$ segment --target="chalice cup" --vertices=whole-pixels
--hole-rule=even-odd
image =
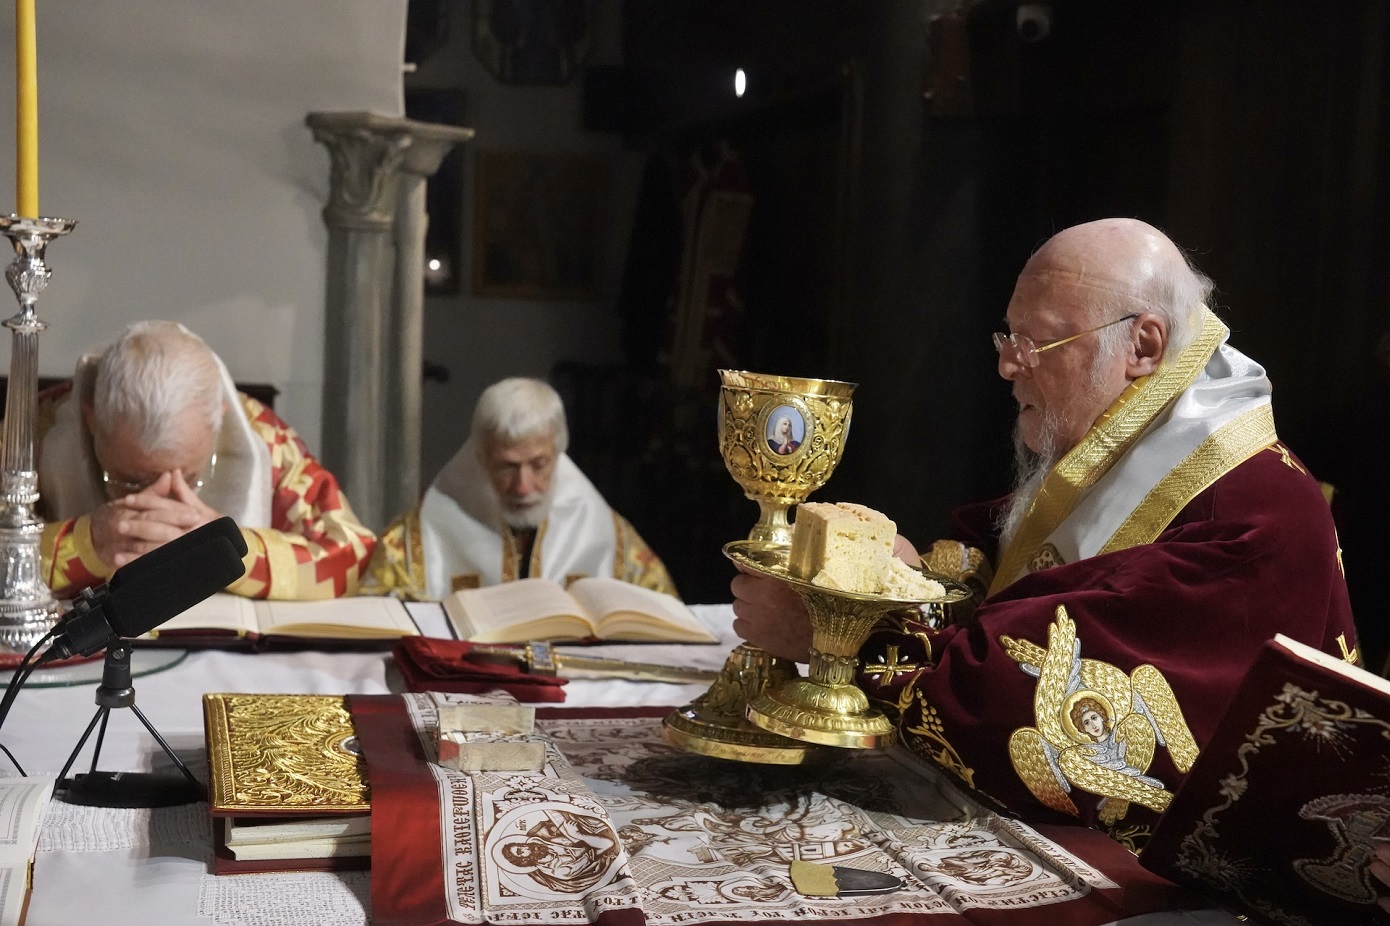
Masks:
[[[747,537],[751,541],[790,546],[791,528],[786,514],[791,506],[800,503],[829,479],[842,455],[851,420],[853,383],[752,373],[720,369],[719,450],[729,472],[748,498],[760,506],[760,516]]]

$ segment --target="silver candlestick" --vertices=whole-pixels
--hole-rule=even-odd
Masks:
[[[0,653],[25,653],[55,625],[60,609],[42,576],[39,550],[44,523],[34,512],[39,496],[35,456],[35,422],[37,410],[38,334],[47,326],[37,318],[36,300],[47,284],[51,272],[44,262],[45,249],[52,239],[70,232],[76,223],[72,220],[57,218],[23,218],[13,215],[0,218],[0,230],[11,239],[17,256],[4,273],[20,304],[19,312],[2,323],[13,332],[11,362],[4,413],[3,448],[0,452]]]

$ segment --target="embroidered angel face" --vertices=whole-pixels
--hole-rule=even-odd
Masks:
[[[1009,752],[1016,771],[1033,795],[1044,805],[1079,817],[1074,798],[1079,790],[1098,796],[1098,819],[1108,826],[1124,817],[1131,801],[1162,813],[1172,798],[1163,781],[1147,773],[1159,745],[1165,747],[1174,766],[1185,773],[1197,756],[1197,748],[1170,687],[1155,666],[1144,664],[1127,673],[1114,665],[1082,657],[1075,624],[1060,605],[1048,633],[1046,646],[1005,636],[999,640],[1023,672],[1039,680],[1034,699],[1035,727],[1019,727],[1010,735]]]
[[[1111,727],[1111,713],[1109,707],[1097,696],[1083,694],[1071,705],[1068,715],[1072,725],[1069,731],[1078,742],[1087,742],[1098,743],[1105,739]]]

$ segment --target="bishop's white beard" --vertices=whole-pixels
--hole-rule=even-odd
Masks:
[[[502,519],[509,527],[524,529],[536,529],[548,518],[552,504],[551,493],[536,492],[526,496],[521,501],[528,503],[526,508],[519,509],[502,506]]]
[[[1007,549],[1046,477],[1061,456],[1056,449],[1056,425],[1045,417],[1039,438],[1041,445],[1039,450],[1035,451],[1024,444],[1020,425],[1016,422],[1014,430],[1015,470],[1014,487],[1005,508],[1000,514],[997,523],[1000,537],[999,550]]]
[[[1028,512],[1047,475],[1066,452],[1060,445],[1059,434],[1067,428],[1068,422],[1050,411],[1044,412],[1038,436],[1039,447],[1035,451],[1024,444],[1020,425],[1016,420],[1013,435],[1015,454],[1014,468],[1015,476],[1014,487],[1007,504],[996,522],[1000,538],[999,550],[1005,551]],[[1124,340],[1116,336],[1109,340],[1103,339],[1089,371],[1085,387],[1094,394],[1103,388],[1104,374],[1116,355],[1124,346]]]

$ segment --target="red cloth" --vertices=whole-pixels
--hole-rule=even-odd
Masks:
[[[393,648],[393,660],[406,681],[407,689],[412,692],[435,691],[480,694],[499,689],[504,690],[523,702],[557,702],[565,699],[563,687],[568,681],[558,677],[528,673],[518,664],[478,659],[471,656],[472,643],[424,637],[406,637]]]
[[[1026,786],[1011,757],[1010,738],[1018,730],[1036,727],[1035,698],[1040,685],[1000,643],[1005,635],[1046,649],[1059,604],[1074,622],[1082,659],[1107,663],[1127,675],[1146,664],[1156,667],[1170,686],[1199,749],[1210,740],[1222,711],[1258,650],[1277,632],[1339,656],[1338,634],[1353,648],[1356,638],[1331,515],[1316,482],[1276,445],[1255,455],[1195,497],[1153,542],[1028,574],[983,602],[969,623],[934,632],[924,626],[908,626],[906,635],[886,630],[873,634],[860,655],[868,668],[891,657],[887,647],[896,646],[896,661],[914,664],[909,671],[860,677],[870,698],[905,707],[901,723],[904,739],[916,751],[969,776],[968,784],[1029,821],[1099,823],[1100,797],[1073,786],[1068,796],[1079,812],[1077,818],[1045,806]],[[993,553],[992,525],[997,503],[960,511],[958,539]],[[1142,846],[1158,817],[1154,811],[1135,803],[1109,831],[1130,845]],[[1164,789],[1173,792],[1185,778],[1160,742],[1145,773],[1160,780]]]

